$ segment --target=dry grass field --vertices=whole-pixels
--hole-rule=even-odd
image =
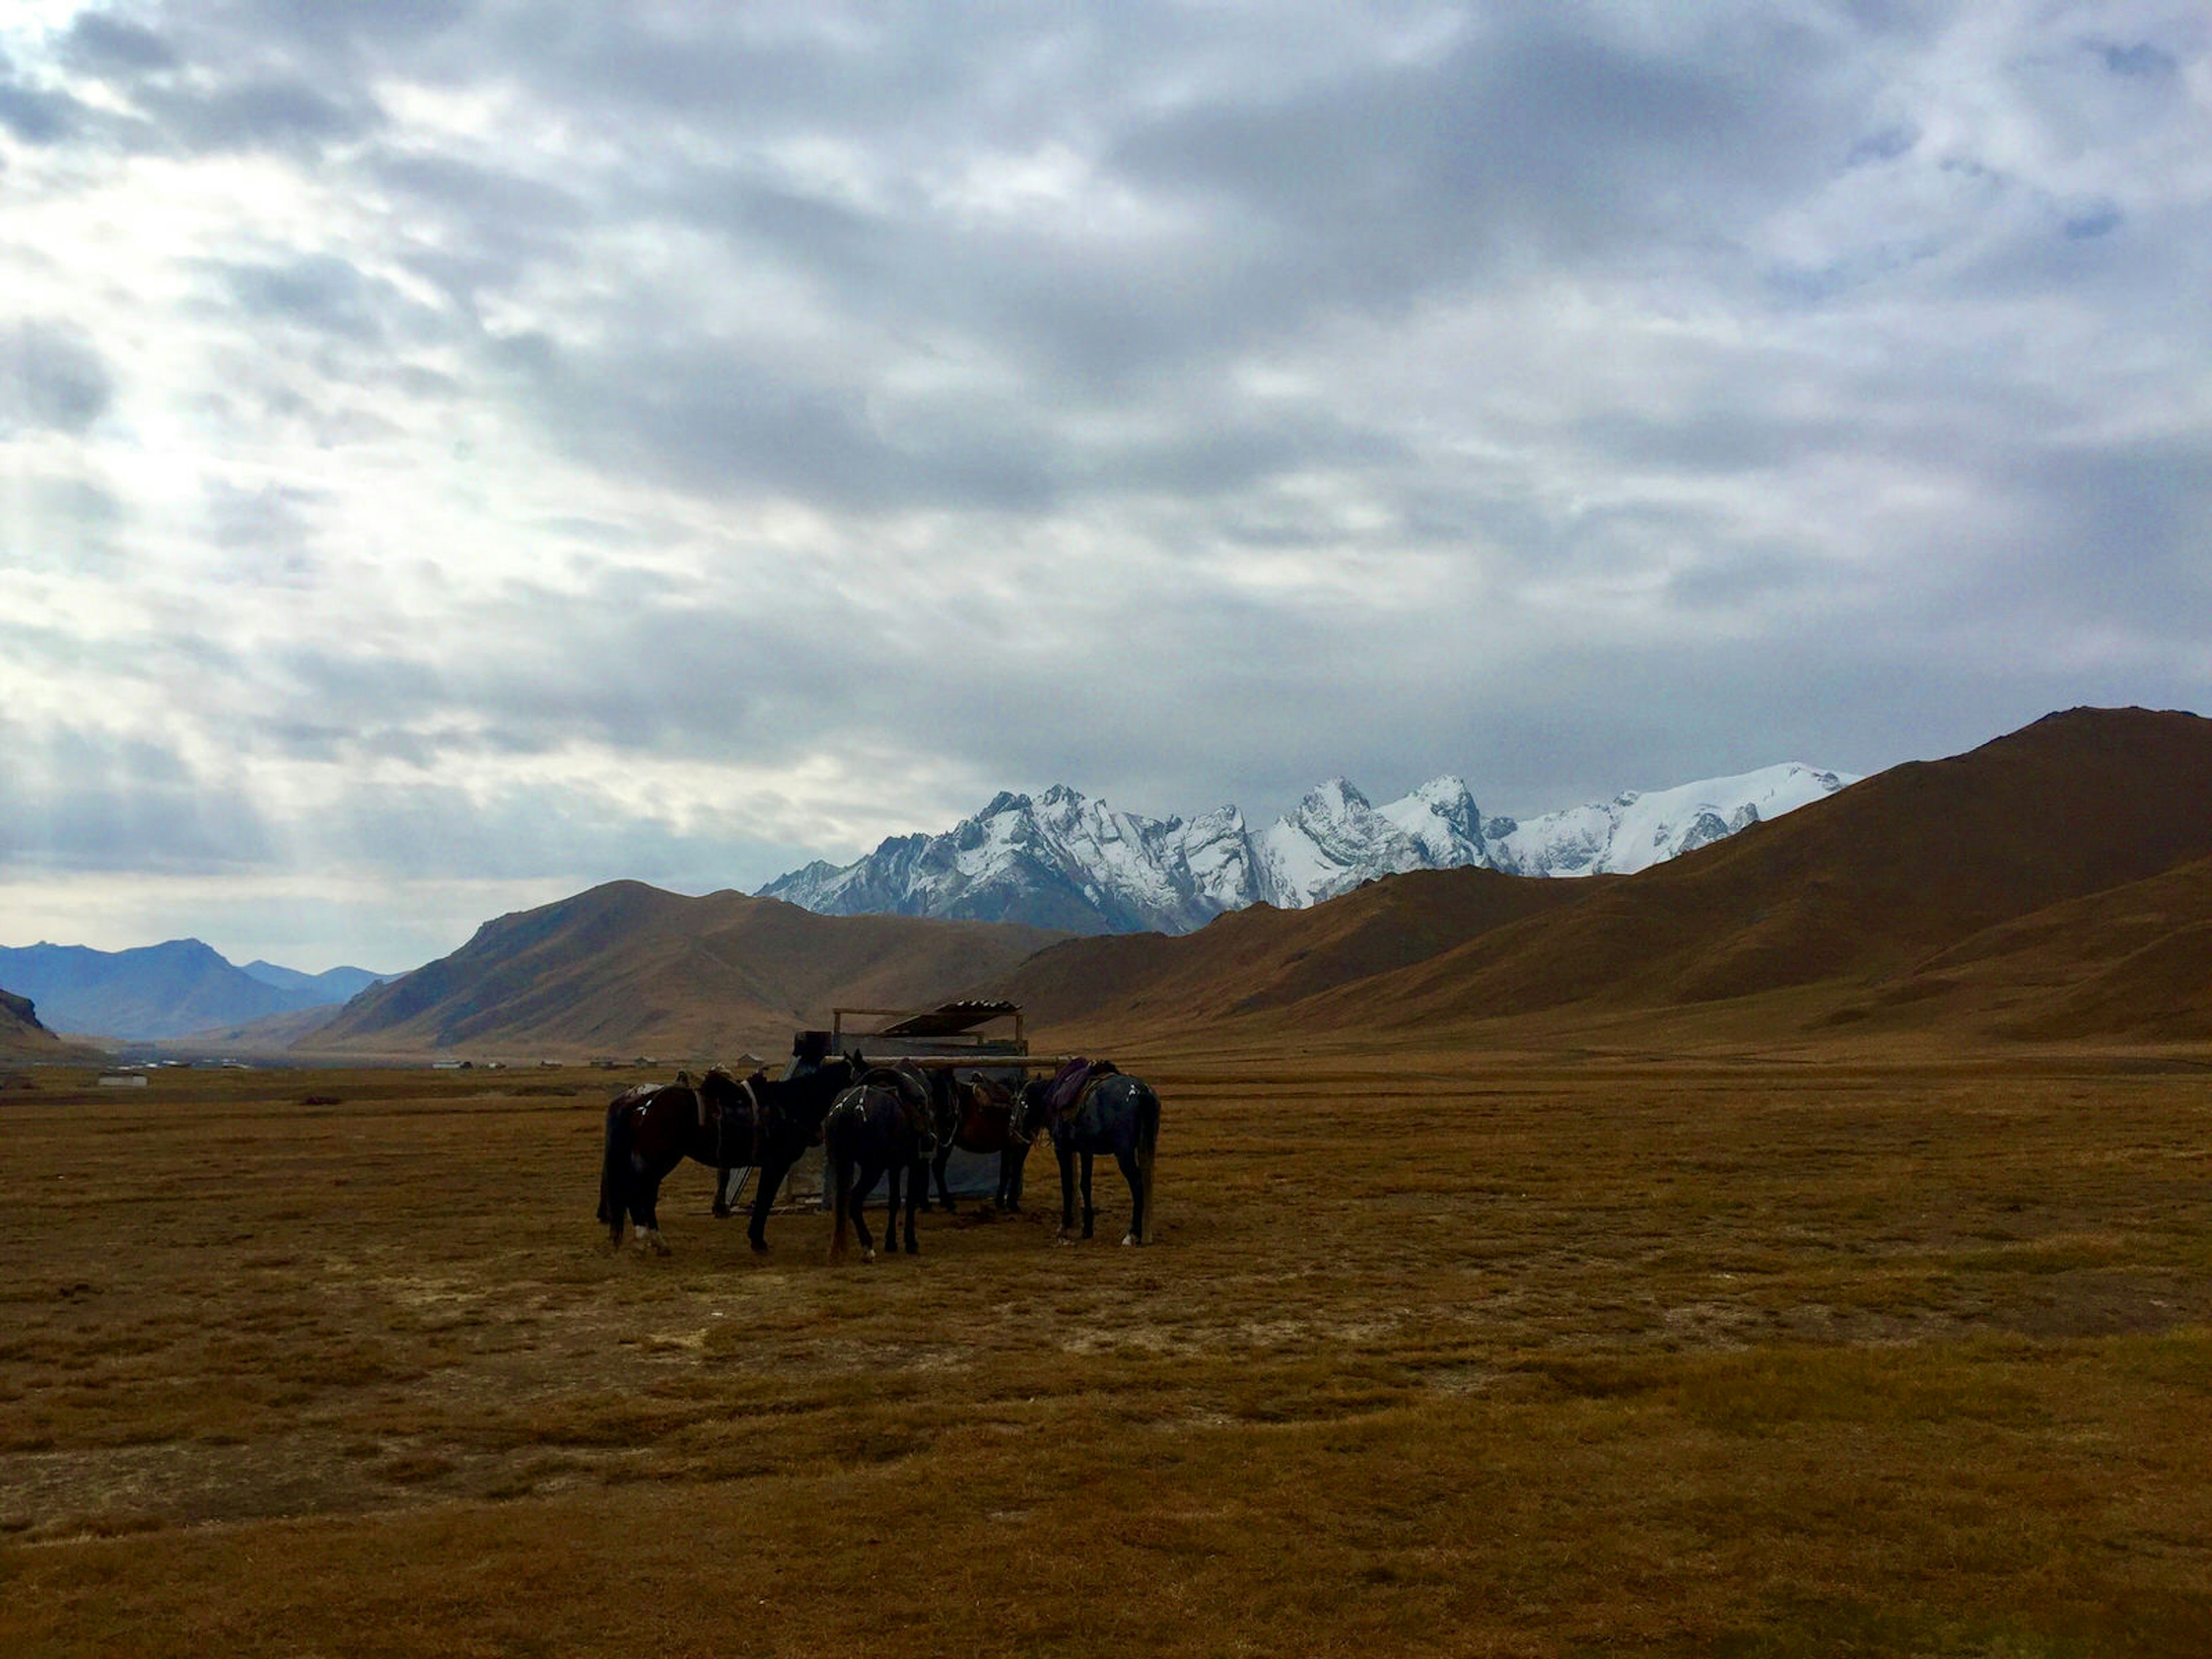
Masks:
[[[921,1257],[829,1267],[824,1218],[779,1215],[768,1261],[706,1214],[706,1172],[679,1172],[662,1205],[672,1259],[610,1255],[592,1220],[605,1073],[174,1073],[121,1098],[54,1071],[0,1109],[0,1651],[9,1655],[1269,1654],[2172,1655],[2212,1651],[2212,1073],[2197,1054],[1919,1052],[1862,1048],[1666,1059],[1623,1053],[1152,1055],[1165,1104],[1158,1248],[1116,1248],[1127,1194],[1103,1169],[1099,1243],[1055,1249],[1043,1218],[926,1219]],[[1043,1155],[1030,1164],[1033,1210],[1056,1196]]]

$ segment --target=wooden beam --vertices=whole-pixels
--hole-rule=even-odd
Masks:
[[[1057,1070],[1070,1062],[1073,1056],[980,1054],[956,1056],[937,1055],[884,1055],[871,1060],[869,1064],[891,1067],[907,1064],[922,1070],[957,1068],[981,1070],[1003,1069]]]

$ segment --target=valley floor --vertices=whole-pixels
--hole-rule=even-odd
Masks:
[[[926,1218],[921,1257],[828,1267],[825,1218],[778,1215],[766,1261],[705,1212],[709,1177],[687,1168],[663,1199],[672,1260],[610,1255],[592,1221],[605,1080],[579,1070],[490,1082],[421,1073],[165,1074],[126,1102],[50,1072],[0,1110],[0,1650],[10,1654],[1297,1654],[2166,1655],[2203,1650],[2212,1612],[2212,1068],[2203,1054],[1883,1053],[1682,1060],[1589,1054],[1153,1057],[1166,1108],[1156,1249],[1118,1249],[1127,1194],[1102,1168],[1100,1243],[1055,1249],[1042,1211],[1057,1204],[1049,1156],[1031,1160],[1030,1215]]]

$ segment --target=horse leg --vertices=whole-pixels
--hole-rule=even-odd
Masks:
[[[1062,1221],[1058,1238],[1061,1243],[1073,1243],[1075,1237],[1075,1195],[1076,1182],[1075,1155],[1072,1150],[1063,1149],[1055,1145],[1055,1154],[1060,1173],[1062,1200]]]
[[[830,1255],[832,1262],[842,1261],[847,1253],[848,1223],[857,1221],[858,1194],[848,1193],[851,1166],[840,1152],[825,1152],[823,1182],[833,1194],[835,1223]],[[864,1221],[859,1225],[863,1243],[867,1240]]]
[[[717,1182],[709,1213],[715,1218],[729,1218],[733,1213],[728,1200],[728,1186],[736,1166],[716,1164]]]
[[[866,1162],[860,1162],[845,1200],[862,1249],[864,1261],[872,1262],[877,1258],[873,1238],[865,1219],[865,1202],[866,1195],[878,1179],[881,1170]]]
[[[1096,1212],[1092,1199],[1093,1153],[1086,1150],[1081,1155],[1081,1186],[1083,1206],[1082,1237],[1087,1241],[1093,1237]]]
[[[905,1254],[919,1255],[916,1231],[917,1196],[925,1196],[930,1170],[926,1161],[916,1159],[909,1166],[907,1205],[905,1213]],[[950,1211],[951,1206],[948,1200],[945,1208]]]
[[[636,1242],[639,1248],[663,1256],[671,1254],[657,1224],[657,1197],[662,1176],[641,1171],[639,1180],[633,1190],[631,1210],[635,1220]]]
[[[791,1160],[763,1164],[758,1168],[757,1190],[748,1228],[749,1241],[754,1252],[763,1254],[769,1250],[765,1231],[767,1219],[775,1198],[791,1166]]]
[[[1132,1209],[1128,1231],[1121,1242],[1125,1246],[1142,1243],[1145,1217],[1145,1194],[1142,1176],[1134,1149],[1116,1146],[1114,1156],[1131,1192]]]
[[[957,1205],[949,1190],[946,1169],[954,1146],[949,1136],[940,1147],[928,1168],[933,1178],[936,1194],[940,1207],[948,1214],[957,1213]],[[928,1207],[926,1198],[923,1208]]]

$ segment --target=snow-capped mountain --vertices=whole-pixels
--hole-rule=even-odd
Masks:
[[[825,915],[893,914],[1018,921],[1084,933],[1192,930],[1224,911],[1258,902],[1305,908],[1385,874],[1474,865],[1534,877],[1636,872],[1831,793],[1854,779],[1792,763],[1521,819],[1482,817],[1465,781],[1446,775],[1378,807],[1341,777],[1311,791],[1292,811],[1255,835],[1233,805],[1194,817],[1158,820],[1118,811],[1064,785],[1036,797],[1003,793],[946,835],[890,837],[874,853],[843,867],[817,861],[768,884],[760,892]]]
[[[1649,793],[1626,792],[1608,801],[1571,808],[1522,821],[1494,817],[1482,827],[1492,866],[1508,873],[1547,876],[1635,872],[1729,836],[1756,822],[1781,816],[1856,781],[1855,776],[1790,763]]]
[[[825,915],[890,914],[1020,921],[1080,932],[1189,931],[1225,910],[1252,902],[1254,850],[1242,816],[1232,805],[1192,819],[1157,820],[1121,812],[1061,785],[1036,798],[1004,793],[946,835],[892,837],[858,862],[840,868],[819,860],[770,884],[760,891]]]
[[[1304,908],[1337,896],[1382,874],[1486,863],[1479,812],[1465,782],[1447,775],[1378,809],[1342,777],[1328,780],[1254,839],[1259,877],[1244,902],[1263,901],[1284,908]]]

